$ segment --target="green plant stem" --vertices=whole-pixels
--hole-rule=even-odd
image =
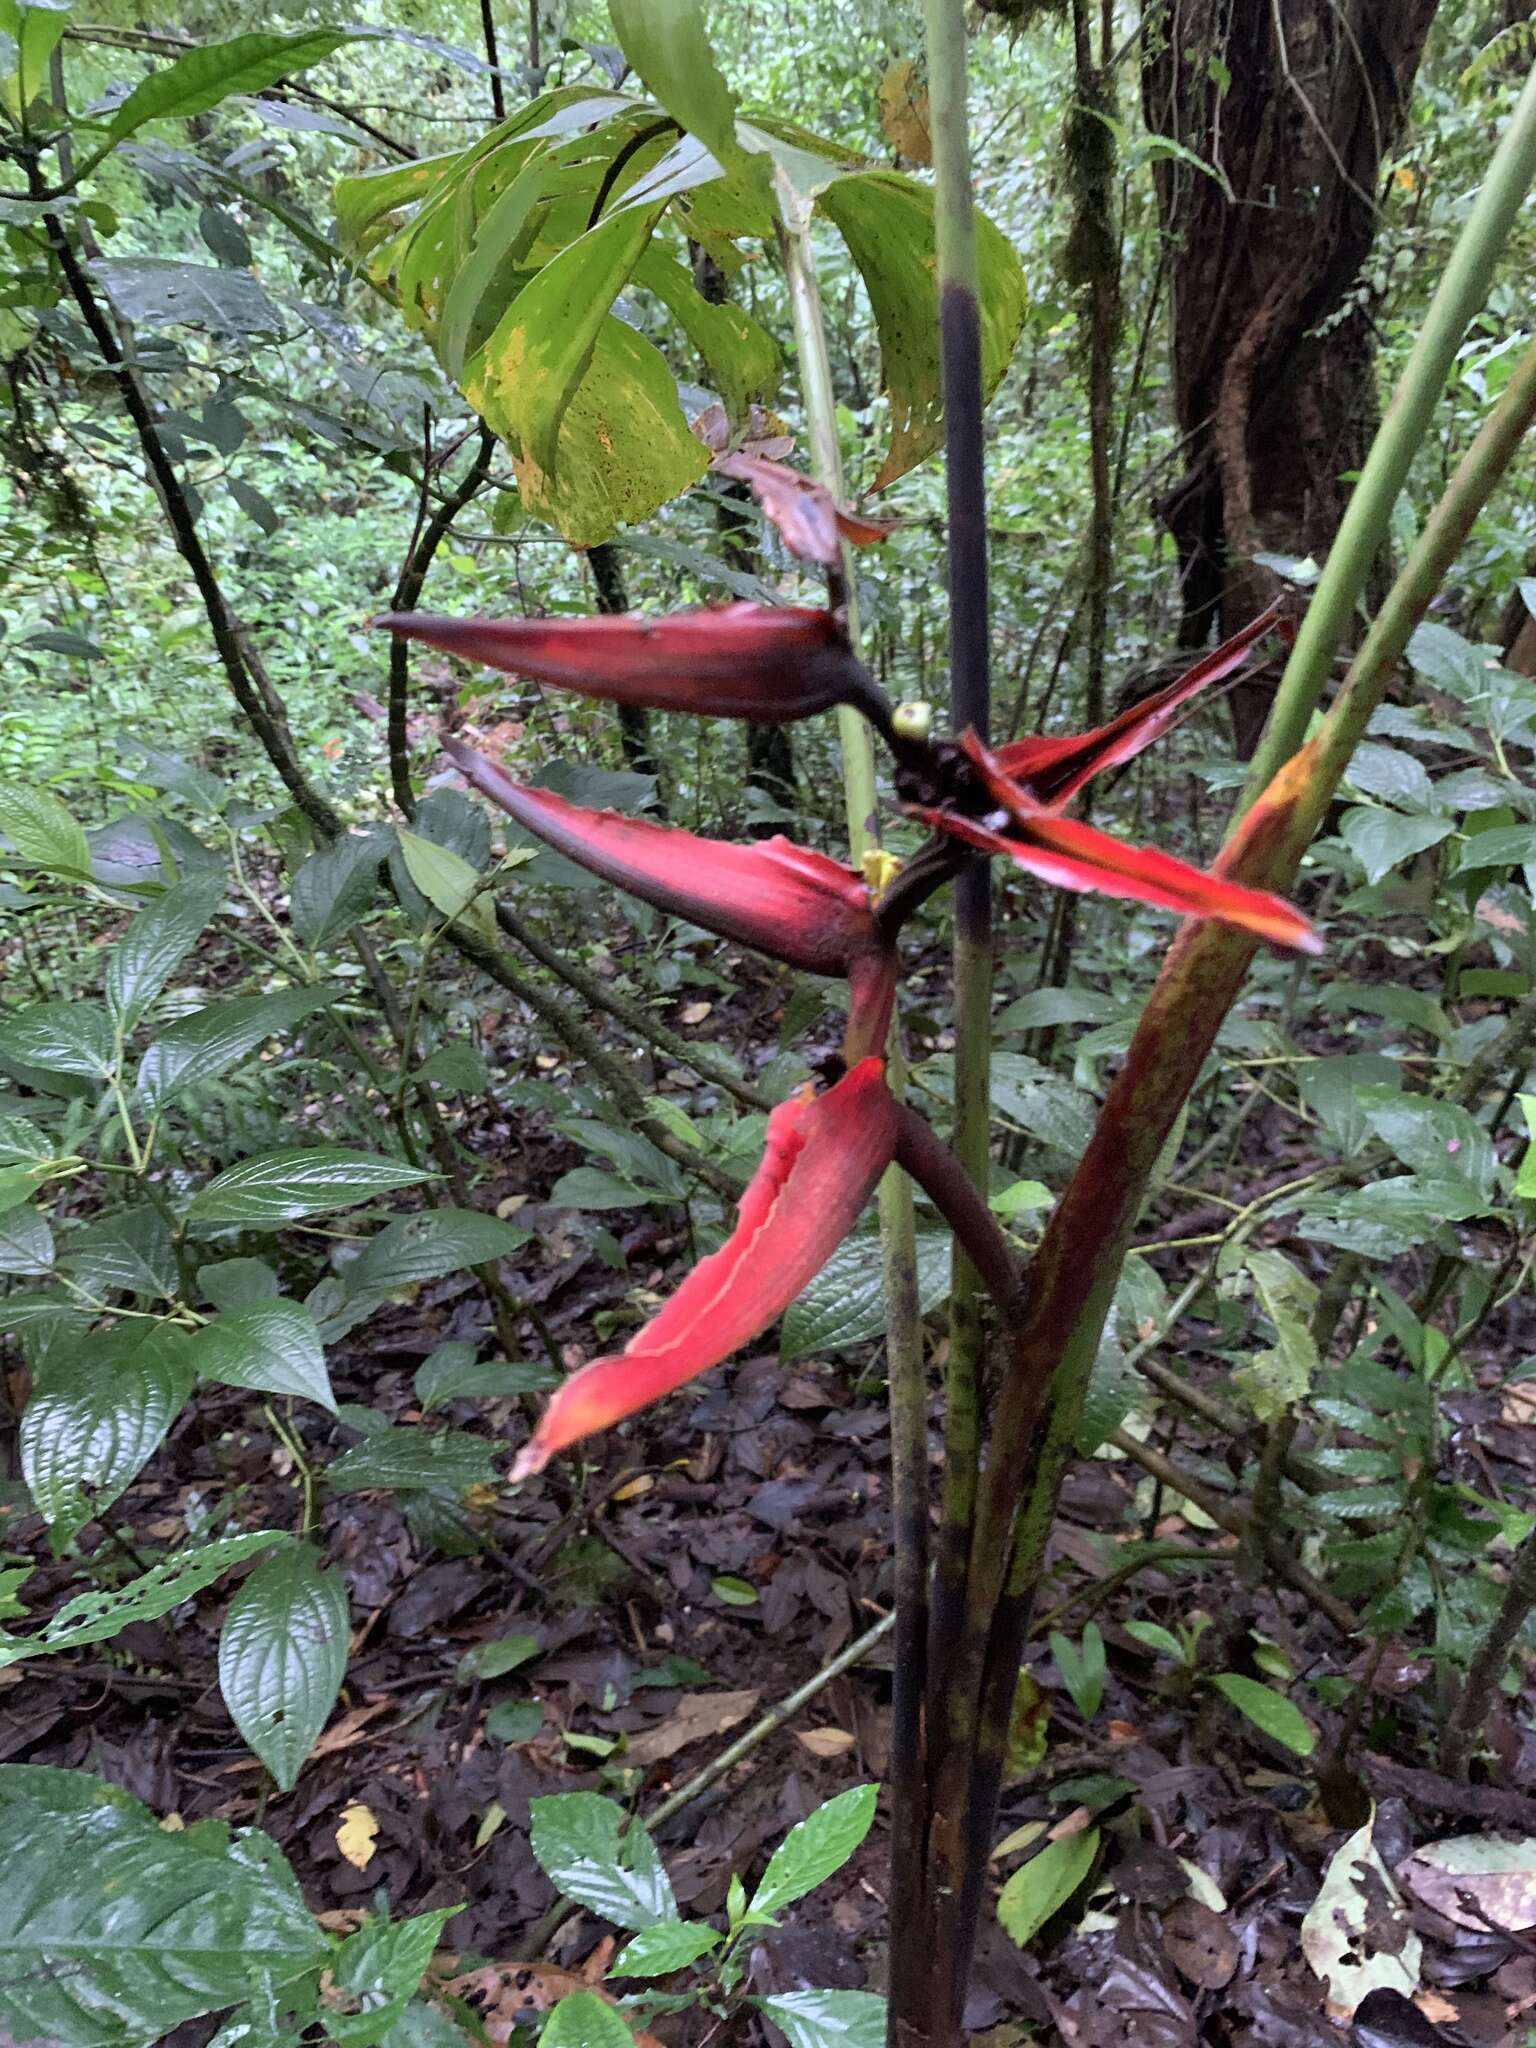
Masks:
[[[920,1878],[924,1706],[928,1631],[928,1530],[930,1506],[925,1357],[917,1280],[915,1213],[910,1181],[894,1166],[882,1178],[878,1194],[885,1301],[892,1454],[892,1511],[897,1633],[893,1680],[893,1778],[892,1890],[902,1893]],[[844,487],[826,329],[807,212],[782,180],[780,246],[788,283],[814,476],[841,503]],[[855,866],[880,846],[874,740],[862,716],[846,705],[838,713],[848,838]],[[842,602],[850,643],[859,651],[857,592],[845,543],[840,565],[829,578],[832,603]],[[904,1078],[897,1021],[893,1019],[887,1079],[899,1095]]]
[[[1536,173],[1536,73],[1533,69],[1495,153],[1422,325],[1419,336],[1347,508],[1285,670],[1248,779],[1244,802],[1251,803],[1301,743],[1323,692],[1336,651],[1347,633],[1374,560],[1388,537],[1391,516],[1440,398],[1470,322],[1485,301],[1499,256]]]

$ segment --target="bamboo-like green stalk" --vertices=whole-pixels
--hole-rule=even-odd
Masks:
[[[892,1512],[895,1565],[896,1633],[893,1673],[893,1787],[896,1810],[892,1836],[893,1894],[897,1897],[922,1874],[921,1785],[928,1620],[928,1531],[930,1500],[927,1448],[927,1388],[916,1262],[915,1214],[911,1183],[895,1166],[883,1176],[878,1195],[884,1281],[892,1454]],[[811,244],[809,214],[786,184],[780,184],[781,250],[787,275],[814,475],[841,503],[844,487],[824,315]],[[849,844],[856,865],[879,846],[874,740],[865,721],[849,706],[838,711]],[[854,649],[860,644],[857,593],[846,543],[833,598],[841,596]],[[898,1020],[893,1020],[888,1077],[898,1094],[903,1083]]]
[[[1247,807],[1300,745],[1325,686],[1333,659],[1349,627],[1373,562],[1388,536],[1391,516],[1440,398],[1469,324],[1486,299],[1498,258],[1536,173],[1536,71],[1533,67],[1427,312],[1419,336],[1351,498],[1286,667],[1247,781],[1242,809]]]

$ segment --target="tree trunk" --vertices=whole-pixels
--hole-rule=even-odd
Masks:
[[[599,613],[622,614],[630,609],[620,555],[614,543],[604,542],[593,546],[588,552],[588,561],[592,571]],[[640,774],[655,776],[660,772],[651,743],[648,715],[643,708],[620,704],[617,708],[621,747],[629,768]],[[665,803],[659,806],[665,815]]]
[[[1191,649],[1235,630],[1273,597],[1278,580],[1253,559],[1257,553],[1324,556],[1378,422],[1373,330],[1358,278],[1375,234],[1382,163],[1401,135],[1415,71],[1439,0],[1164,0],[1144,39],[1143,98],[1148,127],[1197,155],[1228,183],[1170,155],[1154,167],[1161,215],[1172,244],[1172,348],[1175,403],[1187,467],[1157,509],[1177,545],[1182,587],[1181,645]],[[1230,698],[1239,752],[1251,754],[1268,709],[1269,688],[1256,682]]]

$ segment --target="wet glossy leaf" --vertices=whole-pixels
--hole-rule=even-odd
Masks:
[[[148,121],[163,118],[183,119],[207,111],[234,94],[254,94],[324,59],[345,44],[358,39],[356,31],[333,29],[306,29],[291,33],[258,32],[194,48],[140,82],[117,107],[107,130],[113,143],[124,140]]]
[[[613,1801],[595,1793],[579,1792],[532,1799],[532,1853],[560,1891],[618,1925],[636,1931],[679,1918],[672,1888],[644,1824],[636,1821],[621,1835],[624,1811]]]
[[[285,1300],[256,1301],[226,1311],[192,1337],[189,1356],[199,1376],[223,1384],[311,1400],[334,1413],[335,1406],[322,1345],[313,1316],[301,1304]]]
[[[326,1470],[326,1483],[337,1491],[387,1490],[391,1491],[448,1490],[458,1494],[493,1481],[496,1444],[461,1431],[432,1432],[418,1427],[398,1426],[379,1430],[347,1452]]]
[[[609,1967],[610,1977],[647,1978],[669,1975],[694,1963],[718,1947],[724,1937],[714,1929],[697,1922],[670,1921],[644,1930],[626,1945]]]
[[[857,1991],[808,1990],[755,1998],[751,2001],[781,2030],[792,2048],[882,2048],[886,2039],[887,2013],[886,2000],[875,1994]]]
[[[305,946],[315,950],[339,937],[370,910],[381,889],[379,871],[393,844],[393,834],[383,826],[370,826],[362,830],[347,832],[307,859],[294,876],[290,897],[290,918],[295,932]]]
[[[130,1623],[158,1619],[190,1599],[234,1565],[245,1561],[258,1552],[290,1541],[282,1530],[261,1530],[185,1548],[115,1591],[87,1591],[66,1602],[39,1633],[23,1638],[0,1633],[0,1669],[22,1659],[111,1639]]]
[[[108,1008],[121,1030],[129,1032],[160,993],[173,972],[190,951],[223,900],[223,876],[215,871],[188,876],[138,915],[113,948],[104,981]]]
[[[332,1145],[287,1148],[242,1161],[217,1176],[194,1196],[187,1212],[190,1220],[200,1225],[233,1224],[269,1229],[312,1215],[334,1211],[431,1178],[430,1174],[401,1162]]]
[[[26,785],[7,782],[0,785],[0,833],[25,861],[48,871],[71,877],[88,877],[91,873],[90,853],[83,829],[67,809],[52,793]]]
[[[556,1375],[546,1366],[525,1362],[493,1360],[479,1363],[473,1346],[463,1342],[440,1346],[416,1371],[413,1384],[417,1397],[427,1409],[457,1399],[497,1399],[524,1393],[545,1392],[558,1383]]]
[[[252,1573],[231,1600],[219,1641],[219,1689],[242,1736],[285,1792],[292,1788],[333,1707],[346,1671],[349,1619],[347,1594],[341,1572],[325,1568],[309,1544],[287,1544]]]
[[[25,1065],[104,1080],[113,1068],[114,1042],[111,1024],[103,1008],[92,1002],[46,1001],[35,1003],[0,1027],[0,1053]]]
[[[263,1989],[291,1983],[326,1960],[332,1946],[313,1920],[287,1862],[270,1838],[254,1830],[236,1836],[215,1820],[172,1832],[131,1795],[78,1772],[12,1765],[0,1767],[0,1860],[6,1872],[6,1911],[0,1918],[0,2030],[19,2042],[110,2043],[119,2048],[161,2039],[183,2021],[222,2009]]]
[[[360,2008],[354,2013],[327,2015],[327,2035],[341,2048],[367,2048],[386,2039],[424,1977],[445,1926],[459,1908],[446,1907],[397,1921],[372,1916],[342,1944],[333,1968],[334,1983],[349,2004]]]
[[[614,2008],[591,1990],[568,1994],[553,2008],[538,2037],[538,2048],[634,2048],[634,2035]]]
[[[774,1853],[749,1902],[749,1911],[774,1915],[821,1884],[847,1863],[862,1843],[874,1818],[878,1787],[872,1784],[851,1787],[822,1805],[790,1831]]]
[[[55,1546],[65,1548],[98,1510],[108,1509],[134,1479],[164,1437],[190,1392],[192,1377],[184,1334],[164,1324],[128,1333],[115,1331],[94,1335],[47,1369],[24,1408],[20,1428],[21,1467],[36,1506],[49,1523]]]
[[[345,1271],[348,1289],[396,1289],[506,1257],[530,1241],[531,1234],[525,1227],[473,1210],[451,1208],[424,1212],[387,1225]]]
[[[94,277],[125,321],[146,327],[192,326],[235,341],[284,333],[285,317],[252,273],[210,265],[144,256],[97,260],[90,266]]]
[[[140,1064],[134,1087],[149,1112],[156,1113],[184,1089],[218,1076],[267,1041],[333,1002],[337,989],[317,987],[283,991],[276,994],[211,1001],[207,1007],[168,1026],[151,1042]]]

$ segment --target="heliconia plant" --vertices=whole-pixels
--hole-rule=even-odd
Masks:
[[[882,536],[843,508],[829,376],[803,205],[777,192],[815,474],[806,478],[758,454],[715,459],[749,484],[794,551],[829,568],[826,609],[735,604],[661,619],[460,620],[398,612],[377,623],[437,649],[621,705],[779,723],[838,710],[854,864],[776,838],[740,846],[581,806],[515,778],[450,733],[443,744],[462,774],[526,832],[616,887],[772,959],[848,982],[848,1024],[838,1054],[769,1115],[764,1158],[740,1200],[734,1229],[623,1348],[580,1369],[555,1393],[513,1468],[519,1478],[728,1360],[767,1329],[846,1239],[879,1186],[889,1274],[902,1272],[903,1172],[939,1210],[959,1246],[946,1373],[945,1462],[936,1528],[927,1451],[927,1393],[915,1290],[892,1289],[889,1327],[897,1600],[891,1800],[891,2048],[956,2048],[1025,1633],[1083,1393],[1146,1188],[1259,945],[1312,955],[1323,935],[1289,898],[1306,848],[1429,600],[1536,414],[1536,347],[1513,374],[1416,545],[1325,715],[1324,689],[1436,400],[1536,167],[1536,77],[1501,142],[1300,630],[1276,604],[1172,684],[1089,732],[991,743],[982,404],[997,371],[987,342],[967,134],[964,0],[925,0],[949,518],[952,736],[934,735],[926,707],[893,706],[859,660],[844,552]],[[1123,1064],[1026,1271],[987,1206],[992,859],[1005,859],[1055,888],[1128,898],[1183,917]],[[1224,851],[1207,871],[1067,815],[1091,779],[1136,757],[1205,692],[1240,673],[1270,633],[1292,648],[1248,789]],[[955,889],[956,1130],[947,1144],[893,1084],[903,925],[946,885]],[[870,736],[884,743],[895,800],[931,837],[907,862],[862,857],[875,791]],[[719,82],[692,8],[670,9],[679,41],[651,45],[646,85],[667,105],[671,63]]]

